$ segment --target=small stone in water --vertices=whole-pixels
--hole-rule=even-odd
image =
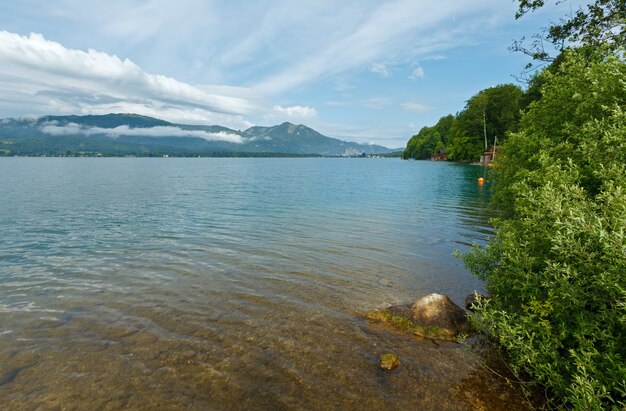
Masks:
[[[382,369],[390,371],[395,369],[400,363],[398,357],[395,355],[390,353],[386,353],[381,356],[379,360],[379,365]]]

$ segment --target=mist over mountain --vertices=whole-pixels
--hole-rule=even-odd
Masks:
[[[256,126],[242,131],[216,125],[187,125],[172,123],[155,118],[133,114],[109,114],[105,115],[67,116],[45,116],[37,118],[12,118],[0,120],[0,155],[66,155],[83,153],[105,155],[211,155],[222,153],[260,154],[312,155],[333,156],[352,156],[364,154],[384,154],[395,151],[382,146],[349,142],[326,136],[306,126],[287,123],[269,127]]]

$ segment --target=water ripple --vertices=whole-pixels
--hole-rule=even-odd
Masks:
[[[95,409],[105,398],[143,398],[145,408],[158,399],[160,407],[174,406],[181,397],[200,408],[207,402],[225,408],[282,404],[291,409],[296,403],[307,408],[343,408],[352,401],[367,408],[403,408],[417,401],[428,405],[424,391],[406,391],[425,382],[416,375],[432,375],[430,383],[448,398],[445,389],[437,362],[449,364],[435,346],[416,350],[409,340],[377,333],[357,318],[361,312],[387,304],[404,302],[430,291],[444,292],[460,303],[467,292],[483,287],[451,255],[454,250],[486,239],[493,233],[487,224],[489,192],[475,185],[482,168],[438,163],[388,160],[293,159],[0,159],[0,361],[22,371],[0,388],[0,394],[34,405],[78,395],[76,381],[87,381],[100,389],[81,393]],[[392,342],[408,358],[427,364],[398,386],[408,397],[388,396],[375,371],[375,353]],[[25,383],[42,387],[27,400]],[[441,409],[458,409],[461,400],[452,400]],[[139,385],[125,386],[130,374]],[[356,395],[349,387],[362,387]]]

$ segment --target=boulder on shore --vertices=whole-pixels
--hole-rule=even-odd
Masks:
[[[418,299],[415,303],[411,304],[393,306],[380,310],[371,311],[364,316],[369,319],[387,323],[401,330],[423,337],[441,340],[456,341],[461,334],[468,334],[472,333],[472,328],[466,316],[465,311],[444,295],[434,293]]]

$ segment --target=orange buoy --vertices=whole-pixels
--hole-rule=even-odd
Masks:
[[[483,185],[484,183],[484,178],[480,177],[478,179],[478,183],[479,185]]]

